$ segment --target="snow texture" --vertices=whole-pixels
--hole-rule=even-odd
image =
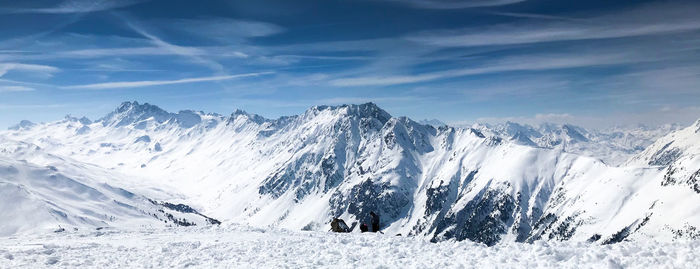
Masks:
[[[501,243],[490,247],[468,241],[448,241],[433,243],[414,237],[393,236],[369,233],[361,234],[345,234],[264,229],[235,225],[229,225],[224,227],[124,230],[105,229],[98,231],[91,230],[7,238],[0,241],[0,268],[49,268],[60,267],[83,268],[271,268],[700,268],[700,260],[696,258],[700,241],[687,241],[674,243],[630,242],[601,246],[584,243],[539,241],[535,244]]]
[[[297,230],[327,231],[332,218],[341,218],[352,228],[369,222],[370,211],[380,214],[380,229],[387,234],[401,234],[433,241],[468,240],[490,245],[511,242],[567,241],[609,244],[627,241],[652,241],[668,242],[700,238],[700,194],[697,190],[700,171],[699,127],[698,123],[660,139],[647,150],[621,166],[611,165],[599,159],[567,152],[571,145],[596,141],[584,130],[571,125],[542,127],[561,136],[540,139],[552,145],[566,141],[567,148],[524,145],[491,133],[484,129],[423,125],[405,117],[394,117],[374,104],[312,107],[300,115],[270,119],[238,110],[228,116],[192,111],[170,113],[150,104],[125,102],[110,114],[94,122],[71,118],[0,133],[0,155],[7,159],[8,172],[1,172],[0,176],[12,175],[11,168],[36,170],[47,166],[86,186],[95,186],[92,182],[104,182],[142,197],[172,204],[184,204],[203,214],[225,222]],[[3,181],[18,182],[31,193],[36,193],[32,183],[53,174],[45,170],[36,177],[10,177]],[[71,225],[80,228],[95,226],[86,222],[58,220],[40,217],[42,227]],[[38,225],[21,221],[15,231],[29,231]],[[143,227],[119,223],[108,223],[110,227]],[[530,134],[517,137],[521,142],[533,141]],[[97,213],[115,211],[113,207],[105,205]],[[68,216],[82,217],[82,212],[73,210]],[[10,217],[22,214],[23,210],[11,211]],[[110,192],[91,187],[106,196]],[[87,199],[99,204],[106,200]],[[126,199],[132,205],[144,204]],[[10,200],[1,202],[11,208]],[[58,202],[48,198],[45,204]],[[25,161],[29,168],[17,163]],[[64,208],[73,208],[67,201]]]

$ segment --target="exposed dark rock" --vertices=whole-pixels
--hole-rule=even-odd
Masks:
[[[466,205],[462,210],[448,215],[443,219],[438,221],[432,241],[438,241],[450,238],[454,238],[458,240],[463,240],[468,239],[476,242],[480,242],[490,246],[498,242],[503,234],[507,233],[508,223],[512,223],[515,206],[515,201],[512,196],[497,189],[492,189],[486,188]]]
[[[679,229],[677,230],[671,229],[671,231],[674,235],[674,239],[682,239],[680,238],[696,240],[700,239],[700,229],[694,226],[692,226],[686,223],[683,229]]]
[[[599,234],[595,234],[593,235],[586,241],[590,243],[595,242],[601,239],[601,235]]]
[[[346,197],[340,191],[333,193],[329,201],[331,208],[331,214],[335,217],[339,216],[345,212],[354,215],[357,220],[361,223],[371,223],[371,219],[370,212],[375,212],[383,217],[382,221],[386,221],[386,223],[390,223],[404,215],[410,205],[411,201],[407,195],[394,187],[386,183],[374,184],[369,178],[366,181],[353,187]]]
[[[167,202],[160,202],[153,200],[148,199],[152,204],[161,206],[168,209],[178,212],[198,215],[202,217],[210,224],[217,225],[221,224],[220,221],[202,214],[197,211],[189,206],[184,204],[174,204]],[[176,219],[172,214],[164,212],[162,209],[158,211],[164,214],[169,220],[177,225],[182,226],[191,226],[196,225],[196,223],[187,221],[185,218],[181,219]]]
[[[667,166],[676,161],[680,156],[682,152],[679,148],[675,148],[667,149],[673,142],[673,140],[662,147],[660,150],[653,154],[648,163],[649,165],[660,166]]]

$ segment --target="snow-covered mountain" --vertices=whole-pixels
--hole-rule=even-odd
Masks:
[[[172,198],[170,194],[163,194],[156,190],[147,191],[153,199],[117,186],[125,185],[128,181],[113,171],[109,171],[93,166],[74,162],[68,159],[44,153],[36,145],[0,139],[0,216],[3,220],[0,224],[0,236],[37,231],[62,231],[66,229],[115,227],[147,227],[205,225],[219,222],[205,216],[183,204],[175,204],[157,200],[157,198]],[[45,165],[37,165],[28,160],[37,160]]]
[[[118,173],[143,178],[140,182],[154,188],[171,188],[189,204],[210,216],[226,221],[294,229],[325,230],[333,217],[343,218],[352,226],[368,221],[370,212],[379,212],[383,233],[423,236],[439,241],[447,238],[465,239],[492,244],[499,241],[570,240],[610,243],[632,238],[668,240],[698,236],[697,228],[700,224],[700,196],[691,189],[673,184],[663,184],[666,172],[655,167],[641,166],[611,167],[598,159],[565,152],[563,147],[545,148],[515,143],[473,128],[436,127],[421,124],[404,117],[395,117],[373,104],[313,107],[300,115],[270,119],[240,111],[227,116],[191,111],[169,113],[153,105],[126,102],[105,117],[94,122],[69,117],[60,121],[7,131],[0,135],[6,139],[34,144],[52,155],[69,158]],[[561,140],[569,144],[589,138],[574,126],[561,127]],[[698,171],[700,163],[688,161],[672,163],[688,171]],[[31,160],[38,165],[46,165],[44,159]],[[687,152],[694,157],[700,151]]]
[[[658,140],[653,144],[627,162],[628,165],[635,165],[666,166],[670,165],[682,158],[690,158],[700,152],[700,119],[689,127],[672,133]]]
[[[419,120],[418,123],[425,125],[430,125],[436,128],[446,125],[448,125],[445,123],[437,119],[422,119],[424,120]]]
[[[669,124],[653,128],[642,125],[630,126],[625,127],[621,126],[601,130],[589,129],[569,124],[563,124],[543,123],[535,126],[507,121],[500,124],[474,124],[472,127],[487,135],[496,136],[518,144],[546,148],[560,148],[564,151],[592,157],[599,158],[608,164],[617,165],[625,163],[628,159],[644,150],[648,146],[658,139],[673,131],[679,130],[682,126],[675,124]]]

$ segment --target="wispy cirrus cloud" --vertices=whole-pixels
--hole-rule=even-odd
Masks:
[[[215,18],[183,19],[159,21],[158,24],[176,31],[181,31],[193,36],[198,36],[203,38],[224,41],[247,38],[268,36],[284,32],[284,28],[275,24],[259,21],[234,19],[230,18]]]
[[[203,82],[218,81],[249,77],[253,77],[271,74],[275,72],[257,72],[255,73],[249,73],[232,75],[201,77],[170,80],[158,80],[136,81],[111,82],[66,86],[62,88],[69,89],[77,89],[100,90],[124,88],[132,88],[167,85],[180,84]]]
[[[0,13],[22,13],[27,14],[31,13],[44,14],[59,14],[84,13],[102,11],[126,7],[143,2],[147,1],[149,0],[65,0],[54,6],[50,7],[36,7],[38,8],[28,7],[4,8],[0,9]]]
[[[648,59],[637,59],[629,55],[620,53],[616,54],[604,54],[586,53],[577,55],[567,54],[546,54],[522,56],[513,56],[498,60],[478,66],[470,68],[462,68],[433,72],[416,74],[379,76],[375,75],[359,76],[334,79],[329,82],[332,86],[346,87],[359,86],[384,86],[415,83],[458,77],[515,71],[535,71],[607,65],[633,62],[646,60]]]
[[[54,73],[60,71],[60,69],[52,66],[35,64],[13,63],[0,63],[0,77],[3,77],[7,73],[14,70],[17,71],[32,72],[36,72],[45,74],[49,74]]]
[[[507,45],[548,42],[614,38],[640,36],[697,30],[700,29],[700,21],[689,21],[675,24],[660,23],[641,25],[629,25],[612,28],[607,25],[546,25],[538,27],[523,25],[503,25],[490,27],[486,29],[469,29],[453,31],[436,31],[423,33],[407,37],[408,40],[430,45],[449,47],[457,47]]]
[[[90,49],[70,50],[53,54],[54,58],[89,58],[123,56],[145,56],[152,55],[150,56],[167,55],[178,55],[184,52],[188,55],[193,56],[200,56],[205,55],[208,53],[201,49],[188,47],[177,50],[167,50],[155,45],[154,47],[136,47],[114,48],[100,48]]]
[[[567,17],[562,16],[550,15],[531,13],[507,12],[491,11],[487,11],[486,14],[496,15],[509,17],[520,18],[533,19],[552,20],[567,21],[580,22],[584,22],[588,20],[583,19]]]
[[[405,4],[416,8],[435,9],[460,9],[467,8],[484,7],[488,7],[508,5],[524,2],[526,0],[383,0]]]
[[[35,89],[30,87],[24,86],[0,86],[0,93],[7,92],[22,92],[35,91]]]
[[[188,59],[194,63],[199,64],[208,68],[215,72],[217,74],[225,74],[224,66],[218,62],[202,56],[202,54],[200,50],[196,48],[181,46],[167,42],[155,35],[150,33],[144,28],[134,22],[133,19],[118,15],[122,20],[126,26],[135,32],[149,40],[154,45],[162,49],[184,57]]]
[[[528,44],[561,41],[574,41],[631,37],[684,32],[700,30],[700,23],[697,19],[697,15],[700,10],[700,5],[694,4],[655,4],[621,12],[577,19],[569,19],[559,16],[546,16],[534,14],[511,13],[503,12],[494,14],[525,18],[543,18],[559,20],[552,22],[532,21],[467,28],[452,30],[433,30],[407,35],[405,39],[424,44],[445,47],[460,47]]]

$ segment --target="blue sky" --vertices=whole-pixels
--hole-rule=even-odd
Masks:
[[[404,115],[415,119],[434,118],[453,124],[510,120],[532,123],[541,121],[568,122],[590,127],[644,123],[653,125],[672,122],[689,123],[700,116],[700,1],[409,0],[284,0],[266,1],[92,0],[26,1],[0,0],[0,128],[27,119],[37,122],[56,120],[67,114],[97,118],[114,109],[121,101],[134,100],[155,104],[167,110],[193,109],[228,114],[239,108],[268,117],[299,114],[312,105],[375,102],[395,116]]]

